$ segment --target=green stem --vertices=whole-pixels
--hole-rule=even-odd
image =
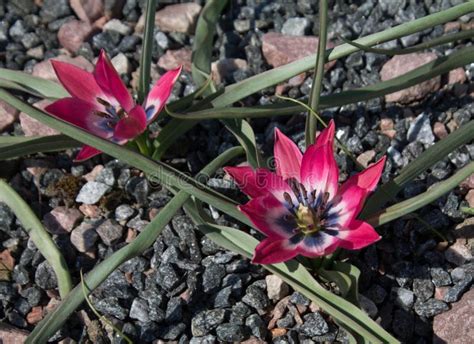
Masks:
[[[4,181],[0,179],[0,201],[6,204],[15,214],[22,223],[23,227],[28,234],[35,245],[54,270],[57,279],[59,292],[62,299],[66,298],[72,287],[71,277],[65,260],[63,256],[49,234],[44,228],[41,222],[29,206],[18,194],[17,192]]]
[[[141,254],[154,243],[164,227],[167,225],[174,215],[188,199],[190,196],[186,191],[180,191],[160,212],[144,230],[139,234],[137,238],[127,245],[115,252],[96,266],[84,277],[84,282],[90,290],[94,290],[115,270],[122,264],[128,260]],[[46,343],[49,338],[60,329],[62,325],[74,311],[85,300],[82,291],[81,285],[77,285],[60,304],[41,321],[34,329],[28,337],[26,343],[29,344]],[[220,167],[229,161],[243,153],[242,147],[234,147],[223,153],[206,166],[196,177],[211,175]]]
[[[136,143],[139,149],[141,154],[148,157],[151,155],[150,150],[148,146],[147,139],[147,132],[145,132],[135,138],[135,143]]]
[[[327,0],[319,0],[319,19],[320,23],[319,28],[319,40],[312,86],[308,104],[311,109],[316,113],[318,112],[322,87],[322,82],[324,73],[324,69],[326,53],[327,32],[328,22],[327,24],[328,10],[328,4]],[[305,134],[306,146],[313,144],[315,140],[317,125],[317,118],[308,111],[306,119],[306,125]]]
[[[155,15],[157,4],[157,0],[147,0],[145,19],[144,35],[143,42],[139,73],[139,79],[137,99],[139,104],[143,103],[147,96],[149,91],[150,80],[151,64],[151,59],[153,47],[153,37],[155,21]]]

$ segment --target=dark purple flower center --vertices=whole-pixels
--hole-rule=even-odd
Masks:
[[[98,111],[98,109],[95,113],[99,116],[108,119],[108,121],[106,121],[107,126],[111,128],[113,128],[119,120],[124,118],[128,115],[125,110],[121,107],[119,106],[115,107],[112,105],[107,101],[103,99],[98,97],[97,102],[104,106],[105,110],[106,111]]]
[[[292,190],[294,197],[285,191],[283,195],[295,224],[294,232],[306,235],[310,235],[327,229],[328,211],[332,206],[328,203],[329,193],[319,193],[315,190],[308,192],[304,186],[295,179],[288,179],[287,182]]]

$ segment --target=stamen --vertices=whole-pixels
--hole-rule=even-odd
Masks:
[[[111,105],[111,104],[105,100],[101,98],[97,97],[96,99],[98,103],[99,103],[105,107],[107,108],[112,106]]]

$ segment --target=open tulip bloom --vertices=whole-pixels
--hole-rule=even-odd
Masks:
[[[385,157],[358,174],[351,176],[342,186],[338,186],[338,169],[334,156],[334,121],[319,135],[315,144],[309,146],[303,155],[292,141],[277,129],[275,129],[274,155],[276,163],[276,173],[262,168],[254,170],[249,167],[225,167],[226,171],[235,181],[242,191],[251,198],[250,202],[238,207],[266,237],[256,248],[253,263],[268,264],[283,262],[298,256],[315,257],[331,254],[339,247],[349,249],[359,249],[377,241],[380,237],[371,225],[356,218],[362,208],[366,198],[376,187],[384,167]]]
[[[46,107],[46,111],[66,121],[84,129],[98,136],[122,145],[144,132],[148,124],[154,120],[164,106],[181,71],[181,67],[167,72],[158,81],[149,94],[143,105],[135,104],[134,100],[104,51],[101,51],[93,74],[71,64],[53,60],[52,64],[59,80],[71,96],[58,100]],[[76,157],[78,162],[92,157],[102,152],[92,147],[85,145]]]

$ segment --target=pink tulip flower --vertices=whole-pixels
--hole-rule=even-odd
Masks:
[[[242,191],[251,198],[250,202],[238,207],[266,237],[256,248],[252,262],[262,264],[272,264],[287,261],[298,255],[309,257],[316,257],[332,254],[338,247],[355,250],[362,248],[377,241],[380,237],[371,225],[357,218],[367,197],[376,187],[382,173],[385,161],[385,156],[361,172],[352,176],[339,187],[338,182],[339,171],[334,156],[334,121],[318,136],[316,143],[308,147],[305,153],[301,153],[296,144],[277,129],[275,131],[274,155],[276,163],[276,174],[264,168],[254,170],[249,167],[226,167],[225,171],[233,178]]]
[[[148,124],[154,120],[164,106],[181,71],[181,67],[166,73],[161,77],[152,89],[143,105],[136,104],[105,52],[102,50],[92,74],[71,64],[53,60],[52,64],[59,80],[71,96],[58,100],[46,107],[46,111],[59,118],[100,137],[122,145],[144,132]],[[76,161],[84,161],[102,152],[86,144],[77,155]]]

